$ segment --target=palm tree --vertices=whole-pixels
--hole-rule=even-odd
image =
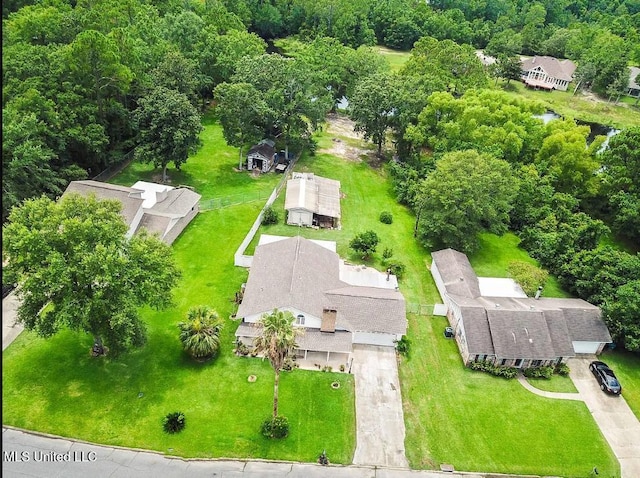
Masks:
[[[278,416],[278,392],[280,372],[289,354],[297,347],[296,337],[302,330],[293,326],[294,316],[288,311],[282,311],[276,309],[270,314],[265,314],[258,322],[262,327],[261,335],[255,338],[254,343],[255,351],[262,354],[269,360],[275,372],[273,414],[274,418]]]
[[[187,315],[187,321],[178,323],[180,331],[180,341],[182,342],[184,350],[188,352],[194,359],[203,360],[214,356],[218,353],[220,346],[220,340],[219,335],[222,328],[222,324],[219,320],[217,313],[208,306],[202,305],[189,308]]]

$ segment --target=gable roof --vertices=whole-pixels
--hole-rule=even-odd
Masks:
[[[293,173],[293,178],[287,181],[287,187],[285,199],[285,210],[301,208],[320,215],[337,218],[341,218],[340,199],[340,182],[336,180],[325,178],[309,173]]]
[[[431,256],[435,264],[446,287],[447,293],[465,297],[473,298],[481,296],[478,278],[466,255],[450,248],[443,250],[432,252]]]
[[[152,234],[157,234],[169,244],[186,225],[193,217],[188,215],[196,208],[201,196],[187,188],[182,187],[176,188],[170,186],[140,181],[136,182],[132,187],[128,187],[90,180],[72,181],[63,194],[76,193],[84,195],[95,194],[97,198],[117,200],[122,204],[122,215],[132,234],[144,228]],[[167,239],[167,235],[171,230],[175,233],[171,239]]]
[[[118,200],[122,205],[122,215],[129,226],[132,224],[136,216],[144,201],[142,197],[142,191],[134,188],[90,180],[71,181],[63,193],[62,197],[71,193],[76,193],[85,196],[93,194],[99,199],[104,200]]]
[[[522,59],[521,63],[523,71],[529,71],[541,66],[548,76],[568,81],[572,81],[576,67],[575,63],[568,59],[562,60],[558,60],[557,58],[548,56],[535,56],[531,58]]]
[[[264,158],[272,161],[276,152],[275,147],[275,143],[270,140],[263,140],[255,145],[251,147],[247,154],[249,156],[258,155]]]
[[[340,260],[338,254],[300,236],[258,246],[255,252],[243,299],[236,316],[243,317],[266,313],[276,308],[294,308],[321,319],[326,308],[336,310],[336,327],[352,331],[362,331],[401,334],[406,333],[406,310],[403,296],[398,290],[369,287],[354,286],[340,280]]]
[[[484,354],[510,358],[549,359],[575,355],[572,342],[579,341],[610,343],[612,339],[604,322],[599,308],[581,299],[569,298],[543,298],[482,296],[476,286],[478,280],[466,255],[451,249],[432,252],[433,260],[443,280],[448,299],[458,306],[463,320],[467,347],[470,354]]]

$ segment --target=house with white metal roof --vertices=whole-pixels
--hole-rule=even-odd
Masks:
[[[340,198],[340,182],[336,180],[325,178],[309,173],[293,173],[292,179],[288,180],[285,199],[285,208],[287,212],[287,224],[310,227],[314,226],[328,228],[339,228],[341,215]]]

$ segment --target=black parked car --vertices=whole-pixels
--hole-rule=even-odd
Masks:
[[[598,361],[592,361],[589,367],[599,383],[601,390],[612,394],[619,395],[621,392],[622,388],[614,373],[605,362]]]

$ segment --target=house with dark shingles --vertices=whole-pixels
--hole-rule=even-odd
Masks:
[[[522,67],[522,80],[526,86],[551,90],[557,90],[566,91],[570,82],[573,80],[573,75],[576,69],[576,65],[570,60],[558,60],[557,58],[546,56],[535,56],[531,58],[522,59],[521,63]]]
[[[242,320],[236,332],[236,337],[249,347],[260,333],[259,319],[275,309],[291,312],[295,318],[295,326],[305,330],[298,340],[297,356],[307,358],[308,353],[319,352],[327,359],[349,361],[355,344],[364,344],[393,347],[406,332],[407,326],[405,301],[398,289],[396,276],[367,267],[350,265],[341,260],[335,250],[335,243],[324,241],[315,242],[301,237],[283,237],[269,236],[273,242],[264,242],[261,237],[261,244],[256,248],[242,300],[239,306],[236,316]]]
[[[316,226],[326,228],[339,228],[341,215],[340,200],[340,182],[336,180],[325,178],[309,173],[293,173],[292,179],[288,179],[285,200],[285,209],[287,213],[287,224],[302,226]]]
[[[108,199],[117,200],[122,204],[122,216],[129,228],[127,237],[131,237],[141,229],[145,229],[151,234],[157,235],[161,240],[168,244],[172,244],[179,235],[197,214],[199,210],[199,201],[201,196],[187,188],[177,188],[160,184],[138,181],[131,187],[116,185],[90,180],[72,181],[68,186],[63,195],[74,193],[87,196],[92,194],[102,200]]]
[[[465,364],[485,360],[498,364],[522,368],[558,364],[578,354],[599,354],[612,339],[601,317],[601,312],[599,308],[581,299],[563,298],[530,298],[517,293],[517,297],[501,296],[486,296],[481,293],[481,284],[466,255],[452,249],[432,252],[431,272],[447,310],[446,314]]]
[[[275,149],[275,141],[264,139],[257,144],[251,147],[247,155],[247,168],[249,171],[253,170],[257,170],[263,173],[269,172],[276,162],[277,157],[277,153]]]

